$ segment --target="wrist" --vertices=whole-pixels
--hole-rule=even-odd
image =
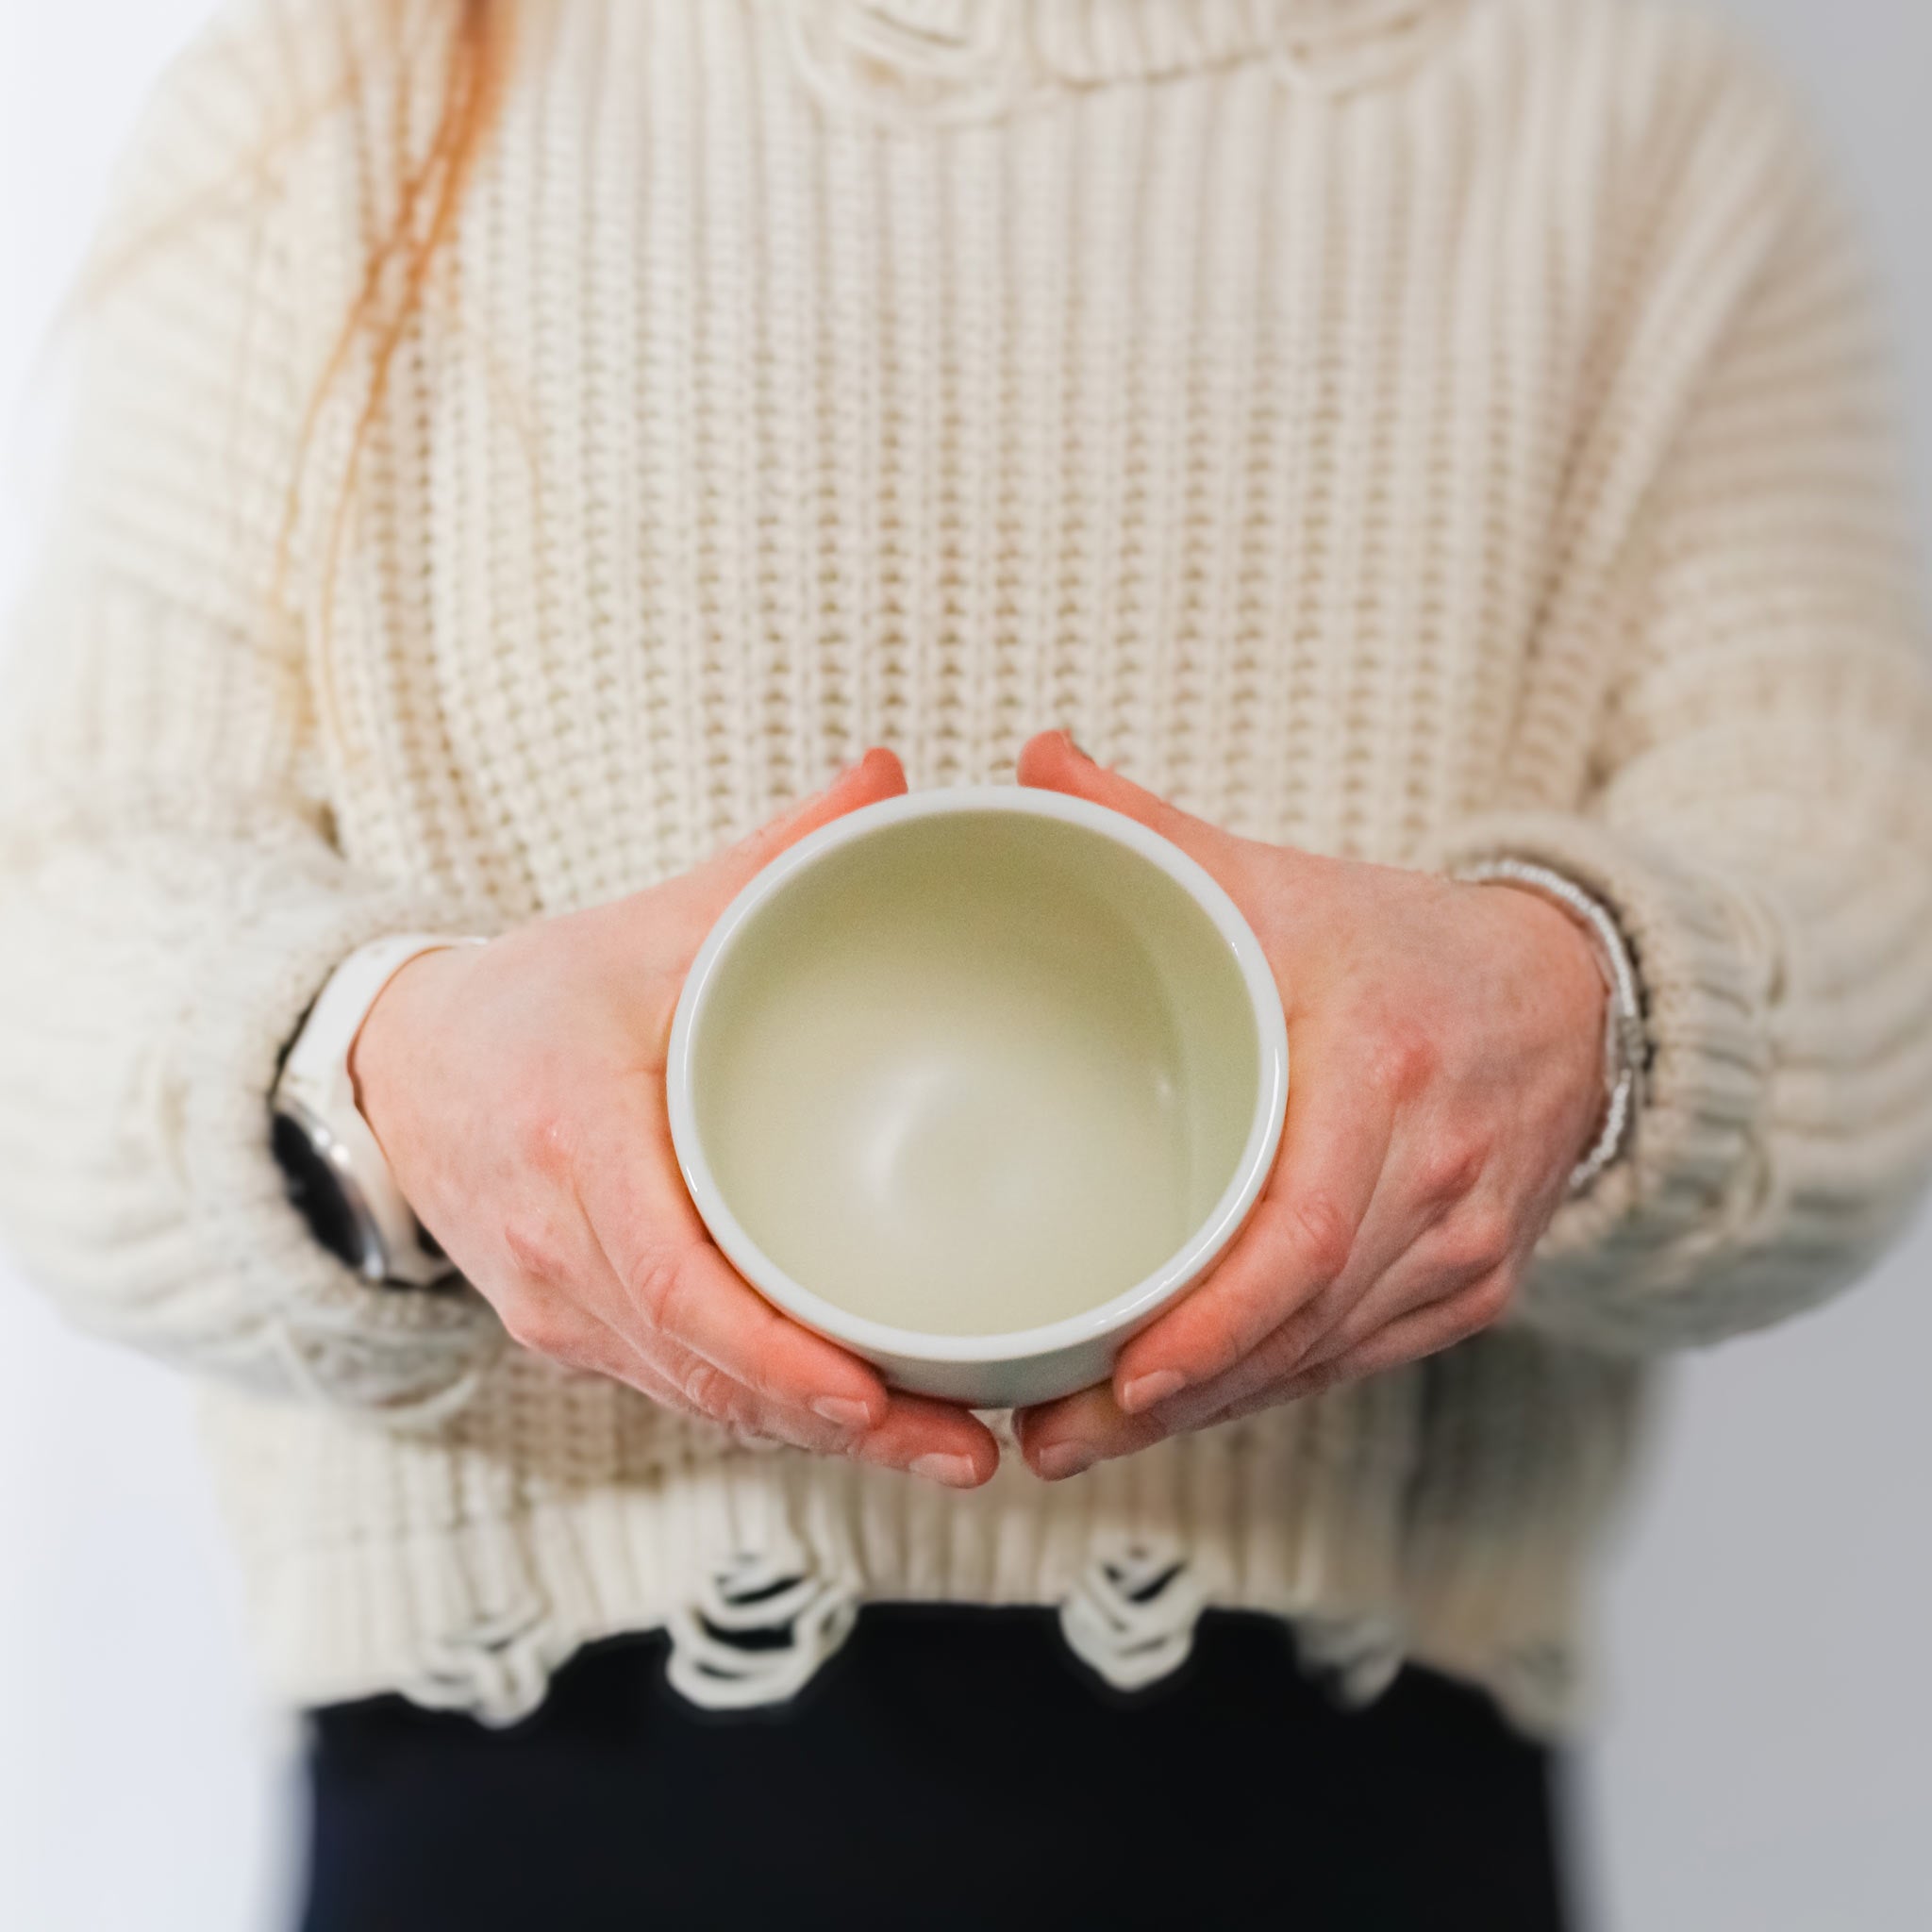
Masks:
[[[1578,1159],[1600,1130],[1609,1100],[1610,1082],[1603,1047],[1610,992],[1593,943],[1574,917],[1536,890],[1504,881],[1494,881],[1515,908],[1535,977],[1560,1019],[1556,1031],[1560,1049],[1574,1070],[1576,1091],[1587,1096],[1588,1129],[1574,1151]]]
[[[1561,873],[1538,864],[1511,858],[1495,858],[1466,868],[1455,875],[1465,882],[1507,888],[1517,899],[1539,902],[1550,917],[1541,923],[1550,931],[1550,918],[1567,924],[1574,939],[1561,956],[1571,960],[1573,983],[1577,947],[1581,947],[1595,974],[1595,1028],[1601,1054],[1594,1090],[1600,1096],[1596,1129],[1570,1175],[1570,1192],[1578,1194],[1591,1187],[1605,1169],[1626,1153],[1636,1129],[1647,1062],[1643,1000],[1633,959],[1620,925],[1602,903]]]
[[[289,1181],[291,1197],[320,1241],[368,1279],[426,1286],[450,1273],[449,1264],[425,1232],[396,1180],[377,1118],[390,1125],[381,1096],[391,1084],[402,1094],[412,1082],[390,1076],[398,1055],[406,1057],[415,1027],[408,1024],[411,1003],[396,1002],[372,1034],[368,1022],[393,984],[421,961],[478,943],[425,934],[404,934],[371,941],[341,961],[326,982],[285,1055],[272,1100],[274,1147]],[[357,1054],[367,1033],[370,1051]]]
[[[1538,890],[1503,878],[1491,883],[1517,908],[1541,978],[1570,1015],[1583,1024],[1580,1030],[1593,1038],[1600,1037],[1609,992],[1596,946],[1576,918]]]
[[[452,981],[466,969],[475,946],[453,943],[417,954],[401,966],[379,990],[368,1007],[347,1048],[346,1062],[353,1102],[381,1141],[384,1138],[379,1117],[390,1112],[394,1095],[408,1088],[409,1055],[427,1036],[430,1017],[446,1000]]]

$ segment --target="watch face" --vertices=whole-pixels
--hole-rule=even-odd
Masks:
[[[284,1113],[274,1116],[272,1141],[273,1153],[284,1174],[289,1197],[321,1243],[346,1265],[361,1273],[367,1264],[367,1233],[339,1176],[300,1120]]]

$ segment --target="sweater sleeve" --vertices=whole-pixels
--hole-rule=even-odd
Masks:
[[[1433,856],[1441,864],[1512,854],[1562,871],[1613,909],[1632,948],[1648,1004],[1649,1091],[1628,1156],[1556,1218],[1521,1301],[1522,1319],[1576,1341],[1630,1353],[1714,1341],[1814,1306],[1866,1270],[1914,1206],[1932,1160],[1932,718],[1914,575],[1863,278],[1843,214],[1793,139],[1777,170],[1790,184],[1736,307],[1719,329],[1607,586],[1616,659],[1583,808],[1503,810],[1455,826]]]
[[[321,1249],[289,1203],[270,1146],[269,1097],[281,1052],[331,968],[360,942],[396,929],[476,930],[477,911],[347,863],[334,843],[303,637],[279,594],[279,554],[311,382],[297,367],[287,238],[259,32],[227,26],[190,55],[164,87],[136,145],[76,313],[74,458],[8,658],[0,733],[0,1227],[24,1268],[82,1324],[203,1374],[404,1419],[460,1399],[501,1338],[488,1307],[467,1290],[419,1293],[370,1286]]]

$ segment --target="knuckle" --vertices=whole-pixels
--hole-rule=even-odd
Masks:
[[[1297,1401],[1318,1396],[1345,1379],[1351,1371],[1344,1357],[1305,1370],[1293,1377],[1281,1390],[1282,1400]]]
[[[1313,1192],[1297,1199],[1290,1209],[1289,1233],[1298,1254],[1313,1274],[1327,1280],[1341,1273],[1352,1251],[1356,1230],[1354,1221],[1333,1195]]]
[[[1462,1299],[1464,1311],[1471,1324],[1472,1333],[1490,1327],[1503,1317],[1513,1297],[1515,1283],[1507,1270],[1499,1268],[1471,1287]]]
[[[1462,1199],[1474,1190],[1487,1168],[1491,1148],[1482,1138],[1468,1134],[1446,1134],[1438,1138],[1422,1159],[1417,1187],[1424,1201],[1434,1206],[1444,1206]]]
[[[560,1107],[543,1101],[526,1105],[518,1115],[514,1132],[518,1157],[524,1165],[541,1174],[559,1177],[571,1170],[575,1133],[570,1115]]]
[[[1331,1290],[1291,1316],[1269,1340],[1261,1364],[1277,1374],[1294,1373],[1347,1316],[1347,1299]]]
[[[736,1387],[724,1373],[708,1362],[699,1359],[687,1364],[678,1379],[678,1387],[685,1399],[699,1412],[722,1423],[740,1424],[745,1420]]]
[[[569,1256],[554,1228],[541,1216],[516,1215],[508,1220],[502,1229],[502,1244],[520,1279],[541,1290],[556,1290],[564,1286],[574,1274]]]
[[[1508,1215],[1499,1208],[1486,1207],[1466,1210],[1447,1235],[1445,1263],[1454,1272],[1477,1274],[1486,1276],[1502,1269],[1513,1251],[1514,1231]]]
[[[500,1310],[506,1330],[519,1346],[533,1354],[554,1360],[567,1360],[575,1342],[574,1325],[563,1308],[546,1293],[525,1291],[507,1303]]]
[[[1410,1019],[1385,1020],[1371,1048],[1370,1077],[1382,1091],[1395,1098],[1412,1098],[1425,1090],[1441,1068],[1441,1049],[1432,1033]]]
[[[675,1255],[650,1249],[628,1270],[625,1285],[632,1304],[648,1326],[667,1333],[673,1328],[680,1290],[681,1267]]]

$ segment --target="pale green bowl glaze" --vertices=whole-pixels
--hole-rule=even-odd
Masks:
[[[1274,1165],[1286,1105],[1289,1051],[1278,994],[1257,941],[1224,891],[1178,848],[1126,817],[1055,792],[999,785],[919,792],[864,808],[818,830],[758,874],[727,909],[697,956],[674,1022],[667,1086],[674,1141],[692,1199],[724,1254],[774,1305],[878,1365],[895,1385],[988,1407],[1041,1401],[1106,1378],[1121,1342],[1203,1274],[1239,1231]]]

